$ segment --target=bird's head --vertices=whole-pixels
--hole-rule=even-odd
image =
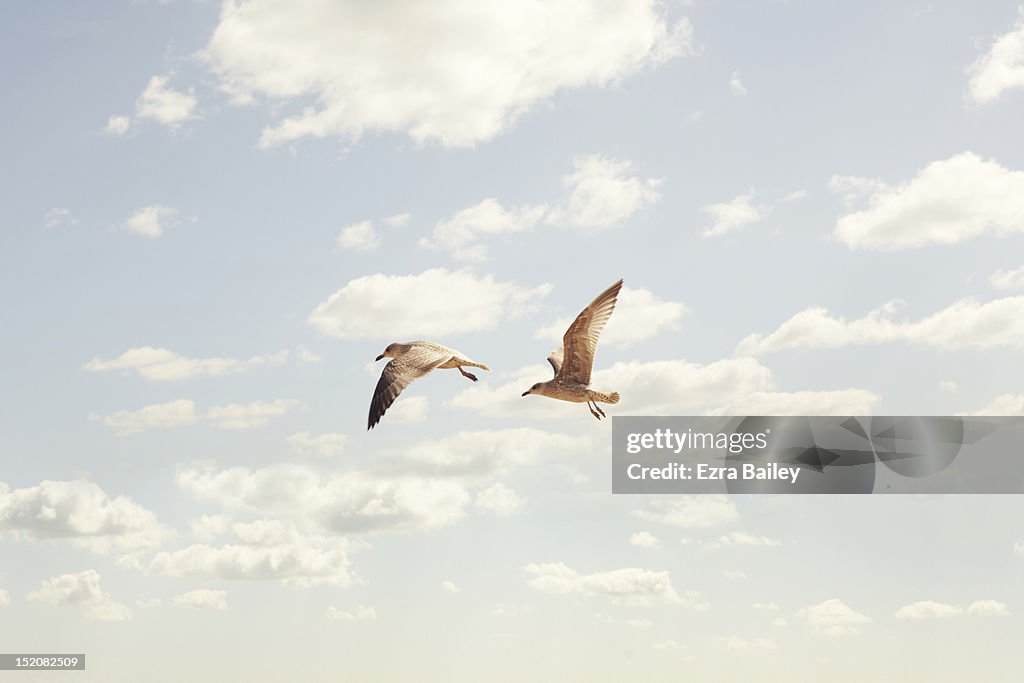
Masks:
[[[396,343],[390,343],[380,355],[376,357],[375,361],[379,361],[386,357],[393,358],[397,358],[398,354],[400,345]]]
[[[542,393],[542,387],[543,383],[536,383],[521,395],[524,397],[531,394],[538,393]]]

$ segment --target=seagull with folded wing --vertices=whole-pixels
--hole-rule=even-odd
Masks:
[[[615,404],[619,402],[620,396],[618,392],[606,393],[593,390],[589,388],[596,349],[600,333],[612,314],[624,280],[620,279],[598,296],[580,313],[565,333],[562,347],[554,351],[547,359],[554,369],[554,379],[535,384],[521,396],[536,394],[575,403],[586,402],[591,413],[599,420],[606,415],[596,402]]]

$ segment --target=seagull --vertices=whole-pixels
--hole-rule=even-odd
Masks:
[[[477,377],[463,369],[464,366],[480,368],[490,372],[487,366],[471,360],[459,351],[428,341],[415,341],[404,343],[392,343],[376,358],[376,362],[386,357],[394,359],[386,365],[376,386],[370,405],[368,421],[368,430],[373,428],[402,391],[414,380],[426,375],[436,368],[446,369],[457,368],[461,374],[474,382],[478,381]]]
[[[603,410],[597,405],[597,401],[612,404],[619,403],[619,392],[605,393],[589,389],[594,359],[599,336],[614,310],[618,293],[624,281],[620,279],[594,299],[577,317],[564,334],[562,346],[551,353],[547,359],[555,372],[552,380],[535,384],[521,396],[536,394],[571,402],[586,402],[592,415],[599,420],[606,416]]]

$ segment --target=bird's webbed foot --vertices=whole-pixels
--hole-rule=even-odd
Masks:
[[[603,413],[599,414],[600,408],[599,408],[594,404],[588,400],[587,404],[588,408],[593,416],[599,420],[600,420]],[[594,411],[596,407],[598,411]]]

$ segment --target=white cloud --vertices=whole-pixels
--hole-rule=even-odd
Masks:
[[[280,465],[257,469],[238,467],[222,470],[183,469],[176,475],[179,487],[200,499],[216,502],[228,508],[241,508],[264,514],[289,516],[334,532],[422,529],[449,525],[462,517],[470,496],[458,482],[437,478],[353,472],[333,475],[322,475],[308,468],[289,465]]]
[[[388,420],[394,424],[409,424],[423,422],[426,418],[428,412],[429,404],[427,397],[423,396],[407,396],[398,399],[388,411]]]
[[[1005,91],[1016,88],[1024,88],[1024,7],[1020,7],[1015,25],[1010,31],[996,38],[987,52],[974,61],[967,69],[969,79],[968,99],[975,104],[981,105],[998,100]]]
[[[171,601],[173,605],[180,607],[202,609],[223,610],[227,609],[226,591],[222,590],[197,589],[173,597]]]
[[[147,572],[156,575],[235,581],[281,581],[285,586],[297,588],[325,585],[344,587],[352,583],[347,555],[350,545],[345,538],[300,533],[294,525],[276,520],[260,520],[249,524],[235,524],[233,529],[238,542],[217,547],[205,544],[195,544],[173,552],[161,552],[154,556],[148,566]]]
[[[747,415],[859,415],[872,414],[874,405],[881,399],[878,395],[866,390],[858,389],[845,389],[841,390],[782,392],[755,392],[727,402],[715,408],[706,410],[702,414],[712,416]]]
[[[775,640],[768,638],[761,638],[745,639],[734,636],[729,637],[718,638],[718,640],[726,645],[727,649],[735,651],[762,650],[774,650],[777,646]]]
[[[200,541],[209,541],[227,531],[229,522],[228,517],[221,515],[204,515],[190,521],[190,527],[192,535]]]
[[[96,372],[111,370],[120,370],[127,373],[133,371],[143,378],[158,381],[174,381],[183,380],[198,376],[219,376],[232,373],[240,373],[256,367],[281,364],[287,360],[288,352],[284,351],[268,356],[254,356],[245,360],[218,357],[204,358],[189,358],[167,349],[146,346],[129,349],[116,358],[105,360],[94,358],[83,366],[84,370]]]
[[[629,568],[583,575],[561,563],[529,564],[523,570],[532,577],[528,582],[529,586],[541,592],[553,594],[575,594],[608,598],[614,604],[631,606],[680,603],[684,602],[673,588],[668,571],[660,572],[636,568]]]
[[[956,393],[958,390],[958,385],[955,381],[949,380],[943,380],[939,382],[939,389],[945,393]],[[854,413],[847,413],[850,414],[856,414]]]
[[[800,610],[797,615],[802,617],[812,628],[829,636],[838,636],[854,634],[858,632],[858,627],[872,622],[871,618],[852,609],[839,599],[834,598]]]
[[[343,451],[348,440],[347,435],[339,433],[327,433],[313,436],[310,432],[305,431],[291,434],[287,439],[288,443],[296,453],[303,455],[315,455],[321,457],[330,457],[340,455]]]
[[[441,583],[441,588],[443,592],[448,593],[459,593],[460,591],[459,587],[455,583],[446,580]]]
[[[486,247],[475,243],[482,237],[508,234],[532,230],[540,221],[547,211],[546,205],[515,207],[507,211],[495,198],[487,198],[477,204],[460,211],[451,218],[439,221],[435,226],[431,237],[420,239],[420,246],[450,250],[456,258],[463,261],[480,262],[486,260]]]
[[[658,538],[652,534],[646,531],[632,533],[629,539],[629,543],[634,546],[647,548],[659,546],[660,542]]]
[[[154,513],[124,495],[112,498],[94,483],[82,480],[62,481],[46,480],[35,486],[11,490],[0,482],[0,530],[15,531],[32,540],[57,539],[69,539],[98,553],[122,552],[128,553],[155,549],[171,532],[159,524]]]
[[[358,605],[351,611],[342,611],[330,605],[325,611],[325,617],[331,620],[349,621],[358,620],[377,620],[377,614],[373,607]]]
[[[254,402],[247,404],[233,404],[212,407],[202,418],[197,412],[193,400],[181,399],[165,403],[149,405],[135,411],[118,411],[108,416],[90,415],[89,420],[100,422],[113,430],[119,437],[159,429],[167,429],[196,424],[202,419],[210,421],[216,428],[228,430],[250,429],[265,426],[270,418],[282,415],[299,404],[295,401],[279,399],[269,402]]]
[[[300,361],[304,363],[313,364],[321,362],[322,359],[303,345],[298,345],[296,348],[296,354]]]
[[[514,467],[528,465],[543,457],[590,452],[594,446],[591,439],[586,435],[577,436],[550,432],[526,427],[494,430],[463,431],[435,440],[421,442],[409,448],[408,455],[410,462],[427,468],[430,472],[453,476],[482,477],[505,471]]]
[[[747,90],[741,79],[740,73],[737,71],[733,71],[730,77],[729,84],[731,92],[735,95],[739,96],[743,96],[747,95]]]
[[[675,650],[686,649],[685,645],[681,644],[676,641],[669,639],[670,640],[657,641],[652,644],[652,649],[659,650]]]
[[[509,516],[518,510],[524,502],[512,489],[499,482],[477,493],[474,504],[481,509],[500,516]]]
[[[798,313],[767,335],[753,334],[742,340],[736,349],[739,354],[756,355],[792,348],[838,348],[851,345],[877,344],[895,341],[905,341],[945,349],[1011,347],[1024,347],[1024,296],[997,299],[984,303],[970,298],[962,299],[927,317],[916,321],[897,322],[892,317],[901,302],[893,301],[871,311],[862,318],[849,321],[832,315],[822,307],[810,307]]]
[[[121,136],[127,132],[131,123],[131,117],[124,115],[112,115],[109,118],[104,131],[107,134],[113,136]]]
[[[1024,393],[1019,394],[1003,394],[996,397],[986,406],[977,411],[965,413],[970,416],[1020,416],[1024,415]]]
[[[344,227],[340,232],[336,241],[338,247],[342,249],[363,251],[377,248],[380,244],[380,238],[371,220],[366,220]]]
[[[993,616],[1005,616],[1009,615],[1009,611],[1006,605],[998,601],[997,600],[980,600],[972,602],[967,609],[967,613],[972,616],[990,617]]]
[[[212,422],[216,428],[228,430],[241,430],[262,427],[269,423],[270,418],[282,416],[300,404],[296,400],[290,400],[278,399],[268,402],[257,401],[246,404],[232,404],[214,407],[209,410],[205,417]]]
[[[1024,266],[1016,269],[1007,271],[1000,270],[993,273],[990,278],[990,282],[993,288],[1000,290],[1017,289],[1024,289]]]
[[[928,600],[911,603],[900,608],[895,613],[895,617],[899,619],[914,620],[947,618],[961,614],[964,611],[958,606]]]
[[[400,214],[396,214],[383,219],[382,222],[389,227],[402,227],[408,224],[412,214],[406,213],[402,213]]]
[[[10,605],[10,599],[8,591],[0,588],[0,607],[6,607]]]
[[[450,271],[438,267],[415,275],[398,276],[377,274],[351,280],[322,303],[310,314],[308,322],[323,333],[340,338],[407,339],[417,336],[432,337],[492,329],[504,320],[527,312],[534,301],[550,292],[550,285],[541,285],[532,289],[526,289],[512,283],[495,281],[492,275],[477,276],[468,270]],[[458,306],[451,306],[451,301],[459,301]]]
[[[121,227],[124,230],[153,239],[159,238],[168,229],[181,223],[177,209],[157,204],[138,209],[124,221]]]
[[[632,174],[633,164],[628,161],[620,161],[596,155],[582,155],[574,158],[575,171],[563,178],[563,183],[572,190],[568,205],[564,208],[558,207],[547,215],[545,222],[551,225],[562,225],[587,230],[607,228],[624,222],[642,208],[658,201],[661,197],[658,188],[663,181],[651,178],[644,179]]]
[[[44,224],[46,228],[53,228],[64,225],[73,225],[77,223],[76,219],[72,217],[70,209],[55,207],[47,212],[44,217]]]
[[[779,617],[773,620],[773,625],[777,627],[785,627],[789,625],[786,619],[782,617]]]
[[[727,495],[704,495],[682,496],[667,499],[657,498],[650,501],[649,505],[651,509],[637,510],[632,513],[639,518],[668,525],[686,528],[709,528],[729,523],[738,519],[738,511],[733,501]]]
[[[185,121],[196,117],[195,113],[197,101],[191,88],[186,92],[177,91],[168,86],[169,76],[153,76],[136,102],[136,117],[140,119],[149,119],[170,127],[175,128]]]
[[[726,578],[732,580],[743,580],[748,578],[747,574],[741,570],[723,570],[722,575]]]
[[[758,536],[743,532],[736,531],[726,535],[720,536],[717,542],[723,546],[775,547],[782,545],[781,541],[776,540],[765,536]]]
[[[1014,552],[1016,555],[1024,557],[1024,538],[1016,541],[1014,545]]]
[[[132,619],[132,609],[117,602],[100,587],[100,575],[94,570],[88,570],[75,574],[65,574],[42,581],[40,588],[27,596],[28,600],[59,606],[77,607],[83,610],[89,617],[104,621],[127,621]]]
[[[660,299],[647,289],[623,287],[620,291],[615,311],[601,335],[601,343],[612,346],[625,347],[650,338],[664,331],[679,329],[680,322],[689,310],[684,304]],[[547,339],[561,346],[561,340],[574,318],[565,317],[541,328],[533,335],[538,339]]]
[[[741,230],[747,226],[760,220],[770,213],[771,207],[752,204],[752,194],[747,194],[738,196],[729,202],[708,205],[700,209],[705,213],[710,215],[712,219],[711,225],[705,228],[702,233],[702,237],[714,237]]]
[[[920,171],[912,180],[897,186],[888,186],[878,180],[863,180],[864,186],[872,186],[867,208],[844,215],[838,219],[834,234],[851,249],[895,249],[917,247],[927,244],[951,244],[977,237],[989,231],[1000,236],[1024,232],[1024,172],[1010,170],[991,160],[987,161],[970,152],[962,152],[947,159],[933,162]]]
[[[685,18],[672,25],[654,0],[622,0],[611,3],[560,1],[511,6],[497,2],[467,4],[451,0],[432,3],[428,11],[414,4],[373,5],[316,1],[254,0],[244,4],[225,4],[203,57],[238,102],[250,102],[259,95],[278,101],[318,101],[318,107],[310,107],[263,130],[260,145],[269,147],[308,136],[357,136],[368,130],[405,132],[416,142],[436,141],[447,146],[465,147],[495,137],[535,105],[562,89],[613,84],[636,72],[688,52],[692,28]]]

